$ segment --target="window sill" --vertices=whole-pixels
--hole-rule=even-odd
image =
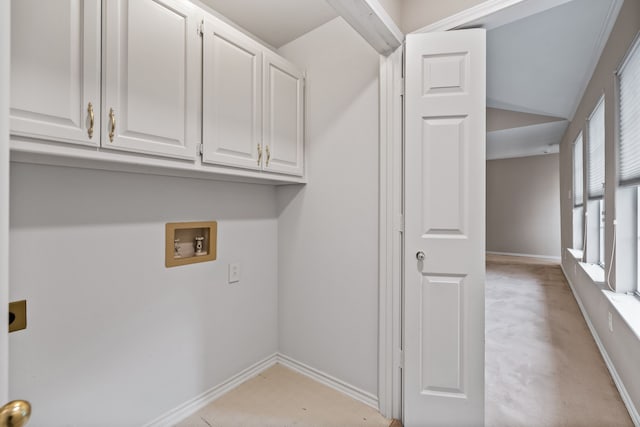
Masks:
[[[579,262],[578,263],[585,272],[595,284],[600,285],[604,285],[605,281],[605,272],[603,267],[599,265],[595,264]]]
[[[583,251],[579,249],[577,249],[567,248],[567,250],[573,258],[577,260],[581,260],[583,256]]]
[[[602,292],[624,321],[638,338],[640,339],[640,299],[634,295],[615,293],[608,290],[603,290]]]

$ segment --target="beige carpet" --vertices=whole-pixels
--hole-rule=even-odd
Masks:
[[[495,260],[487,262],[486,316],[486,426],[570,427],[629,426],[633,425],[559,266],[516,263],[508,259]]]
[[[290,426],[309,427],[325,427],[366,426],[389,427],[391,420],[385,419],[374,409],[343,394],[280,365],[276,364],[264,372],[242,384],[190,417],[178,424],[179,427],[286,427]]]

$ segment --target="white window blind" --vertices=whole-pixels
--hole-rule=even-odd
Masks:
[[[604,115],[605,109],[604,98],[602,98],[595,108],[588,122],[588,133],[587,137],[588,147],[588,195],[589,199],[597,199],[602,197],[604,193],[604,171],[605,167],[604,160],[605,120]]]
[[[638,38],[618,73],[619,79],[619,144],[619,179],[621,185],[640,185],[640,38]]]
[[[573,153],[574,157],[573,182],[574,207],[583,206],[583,184],[584,186],[583,177],[583,137],[581,132],[576,139],[574,143],[574,149]]]

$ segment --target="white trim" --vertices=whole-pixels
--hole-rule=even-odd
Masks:
[[[401,98],[402,88],[402,47],[389,56],[380,58],[380,104],[379,193],[379,318],[378,397],[381,414],[388,418],[400,419],[402,404],[401,400],[400,357],[401,313],[400,291],[401,281],[401,244],[402,220],[401,216],[402,170],[397,164],[401,158],[402,136]]]
[[[537,0],[533,1],[523,0],[488,0],[482,3],[419,29],[412,33],[421,33],[437,31],[448,31],[465,25],[472,24],[476,21],[494,14],[498,12],[504,12],[504,16],[499,16],[493,17],[495,22],[486,23],[482,26],[486,29],[492,29],[516,20],[560,5],[572,0]],[[506,11],[513,6],[513,9]]]
[[[144,427],[167,427],[172,426],[198,411],[231,390],[274,365],[278,362],[279,355],[276,353],[258,362],[201,394],[171,410],[146,424]]]
[[[441,20],[414,31],[414,33],[421,33],[437,31],[444,31],[451,30],[461,25],[463,25],[492,14],[520,3],[525,0],[489,0],[472,7],[464,10],[456,14],[447,17]]]
[[[583,251],[580,249],[566,248],[567,252],[573,257],[573,259],[579,262],[581,262],[581,260],[583,256]]]
[[[391,361],[393,354],[391,342],[393,321],[392,314],[390,285],[393,281],[391,262],[392,258],[389,254],[391,235],[393,228],[389,199],[390,184],[389,179],[390,147],[392,120],[387,114],[391,113],[393,102],[390,98],[392,79],[389,63],[393,61],[390,57],[380,56],[379,92],[380,99],[379,142],[379,266],[379,332],[378,345],[379,349],[378,360],[378,395],[380,411],[385,417],[390,413],[392,392],[391,379],[393,365]]]
[[[210,389],[169,411],[144,425],[144,427],[170,427],[185,419],[238,386],[278,363],[371,407],[378,410],[378,400],[375,395],[360,389],[321,371],[300,362],[288,356],[278,353],[274,353]]]
[[[534,254],[514,253],[506,252],[486,251],[487,254],[508,256],[521,257],[536,258],[556,261],[560,263],[562,257],[558,256],[542,255]]]
[[[605,284],[605,270],[601,265],[597,264],[582,262],[578,261],[578,265],[590,279],[593,283],[601,287]]]
[[[389,55],[402,45],[405,36],[378,0],[352,0],[348,1],[340,0],[326,0],[345,21],[349,23],[376,51],[385,56]]]
[[[8,317],[9,283],[9,156],[9,118],[10,56],[10,1],[1,1],[0,6],[0,93],[5,94],[0,97],[0,318],[5,322]],[[0,405],[4,405],[8,400],[9,364],[9,355],[8,348],[9,342],[6,324],[2,323],[2,331],[0,331]]]
[[[633,402],[616,370],[614,365],[608,354],[593,325],[587,311],[582,302],[571,280],[565,270],[564,265],[561,266],[562,271],[570,287],[588,327],[601,354],[625,405],[633,422],[636,427],[640,426],[640,415]]]
[[[167,159],[154,156],[122,151],[80,146],[71,147],[67,144],[38,140],[16,136],[10,138],[11,162],[26,163],[78,168],[180,177],[273,185],[299,183],[307,183],[307,179],[303,177],[249,170],[238,168],[204,164],[198,158],[196,162],[177,159]]]
[[[277,362],[288,368],[289,368],[314,380],[344,394],[373,408],[378,410],[378,400],[376,396],[321,371],[311,367],[288,356],[281,354],[277,354]]]

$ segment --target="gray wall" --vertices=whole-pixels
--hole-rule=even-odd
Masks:
[[[553,257],[560,257],[559,154],[545,155],[487,161],[487,251]]]
[[[640,0],[625,0],[615,25],[573,120],[570,124],[561,144],[560,151],[561,224],[562,228],[563,268],[572,281],[577,294],[586,310],[587,315],[622,381],[635,408],[640,408],[640,373],[637,362],[640,355],[640,342],[637,333],[631,330],[602,292],[601,288],[596,285],[578,268],[566,249],[572,247],[573,237],[573,229],[572,225],[573,207],[571,198],[572,182],[572,144],[579,132],[584,129],[587,118],[604,92],[605,100],[605,253],[608,261],[613,245],[613,220],[617,217],[615,200],[616,184],[615,109],[615,85],[614,73],[631,44],[640,29]],[[612,312],[614,327],[612,333],[608,329],[608,312]],[[616,284],[615,260],[610,276],[612,284]]]
[[[28,398],[34,406],[31,425],[117,426],[141,425],[187,401],[277,351],[277,213],[274,187],[11,163],[10,300],[27,299],[29,312],[28,329],[10,334],[10,398]],[[173,268],[164,267],[165,222],[218,220],[218,260]],[[230,261],[242,263],[241,283],[227,285],[227,266]]]
[[[279,334],[280,352],[377,396],[378,276],[378,86],[379,55],[340,17],[324,25],[281,48],[280,53],[307,71],[306,94],[306,146],[308,157],[309,184],[303,187],[284,187],[277,190],[279,215],[278,226],[279,272]]]

